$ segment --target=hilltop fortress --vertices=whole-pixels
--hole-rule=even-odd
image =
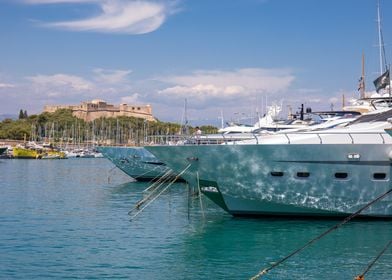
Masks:
[[[124,116],[131,117],[142,118],[149,121],[156,121],[152,114],[152,109],[150,105],[133,105],[121,104],[118,106],[111,105],[104,101],[96,99],[89,102],[83,102],[79,105],[46,105],[44,108],[44,112],[52,113],[60,109],[70,109],[75,117],[82,119],[85,121],[89,122],[101,117],[107,118],[111,117],[115,117]]]

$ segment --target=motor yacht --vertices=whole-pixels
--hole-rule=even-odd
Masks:
[[[384,129],[391,129],[392,110],[388,109],[359,117],[347,125],[320,130],[283,132],[266,135],[260,135],[253,139],[218,145],[150,146],[145,148],[177,173],[183,172],[182,177],[192,185],[199,187],[206,196],[232,215],[311,216],[345,216],[355,212],[362,207],[390,188],[392,149],[392,138]],[[388,197],[367,209],[362,215],[369,217],[392,217],[392,197]]]

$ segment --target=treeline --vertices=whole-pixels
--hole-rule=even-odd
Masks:
[[[129,144],[130,145],[143,145],[147,143],[166,141],[165,137],[169,137],[172,135],[192,135],[195,131],[195,127],[185,127],[175,123],[157,121],[153,122],[138,118],[131,117],[103,118],[97,119],[91,122],[86,122],[73,116],[71,110],[66,109],[62,109],[52,113],[45,112],[41,114],[28,116],[26,111],[21,110],[18,120],[6,119],[0,122],[0,139],[20,140],[44,142],[81,144],[90,143],[98,144],[119,145]],[[218,128],[211,126],[201,126],[202,133],[216,133]]]

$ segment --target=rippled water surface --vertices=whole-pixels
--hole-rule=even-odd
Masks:
[[[232,218],[203,197],[201,206],[198,197],[188,197],[186,185],[178,183],[174,185],[133,220],[129,220],[128,212],[143,195],[143,191],[149,184],[133,182],[119,171],[106,159],[71,159],[67,160],[0,160],[0,279],[31,279],[60,278],[101,279],[105,278],[122,279],[248,279],[261,269],[269,266],[338,222],[334,221]],[[352,279],[363,271],[392,237],[392,221],[356,221],[345,225],[269,272],[263,279]],[[366,279],[392,279],[392,247],[379,260],[366,275]]]

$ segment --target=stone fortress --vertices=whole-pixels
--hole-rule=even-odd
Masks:
[[[142,118],[149,121],[156,121],[152,114],[152,109],[150,105],[133,105],[121,104],[117,106],[110,104],[102,100],[97,99],[89,102],[83,102],[79,105],[46,105],[44,108],[44,112],[52,113],[60,109],[68,109],[72,110],[74,116],[89,122],[102,117],[106,118],[113,117],[115,118],[121,116],[131,117]]]

